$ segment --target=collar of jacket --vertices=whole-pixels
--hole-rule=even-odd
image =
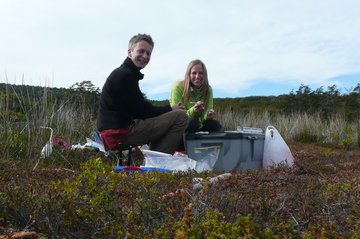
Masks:
[[[128,66],[128,67],[136,76],[139,80],[142,80],[144,78],[144,74],[141,73],[139,69],[134,63],[131,59],[132,58],[127,57],[124,62],[124,64]]]

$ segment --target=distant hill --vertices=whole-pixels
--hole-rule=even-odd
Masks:
[[[20,85],[9,84],[5,83],[0,83],[0,94],[8,94],[15,93],[19,95],[25,95],[30,98],[32,99],[36,99],[44,96],[44,94],[60,94],[65,92],[69,89],[61,88],[44,87],[40,86]]]

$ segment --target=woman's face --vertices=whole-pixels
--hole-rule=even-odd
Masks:
[[[202,65],[198,64],[200,65],[194,65],[191,69],[190,74],[190,78],[191,82],[194,87],[198,88],[203,84],[204,78],[204,74]]]

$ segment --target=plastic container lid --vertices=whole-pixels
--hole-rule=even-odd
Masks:
[[[219,139],[224,140],[222,139],[227,139],[231,140],[232,139],[245,139],[249,136],[256,136],[258,140],[259,139],[264,139],[265,135],[266,134],[261,134],[255,133],[257,134],[246,132],[232,132],[226,131],[228,132],[211,132],[208,134],[204,134],[188,133],[186,136],[186,140],[202,140],[209,139],[214,140]]]

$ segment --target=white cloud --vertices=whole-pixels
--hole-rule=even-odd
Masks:
[[[147,33],[153,35],[155,46],[151,62],[143,71],[145,78],[141,84],[146,95],[167,93],[174,82],[183,78],[188,63],[195,58],[202,59],[207,66],[211,85],[219,91],[234,95],[245,90],[255,84],[266,80],[271,82],[298,86],[302,83],[306,84],[331,85],[331,79],[343,75],[360,74],[360,30],[357,25],[359,21],[360,2],[353,0],[280,1],[270,2],[264,0],[252,1],[158,1],[123,1],[107,0],[100,2],[80,0],[76,1],[16,0],[12,1],[0,1],[0,27],[3,33],[0,39],[0,66],[3,70],[0,74],[0,82],[11,81],[16,78],[17,84],[24,73],[25,82],[38,85],[42,82],[50,83],[57,87],[68,87],[77,82],[90,79],[96,86],[101,87],[109,73],[125,60],[128,41],[131,36],[138,33]]]

